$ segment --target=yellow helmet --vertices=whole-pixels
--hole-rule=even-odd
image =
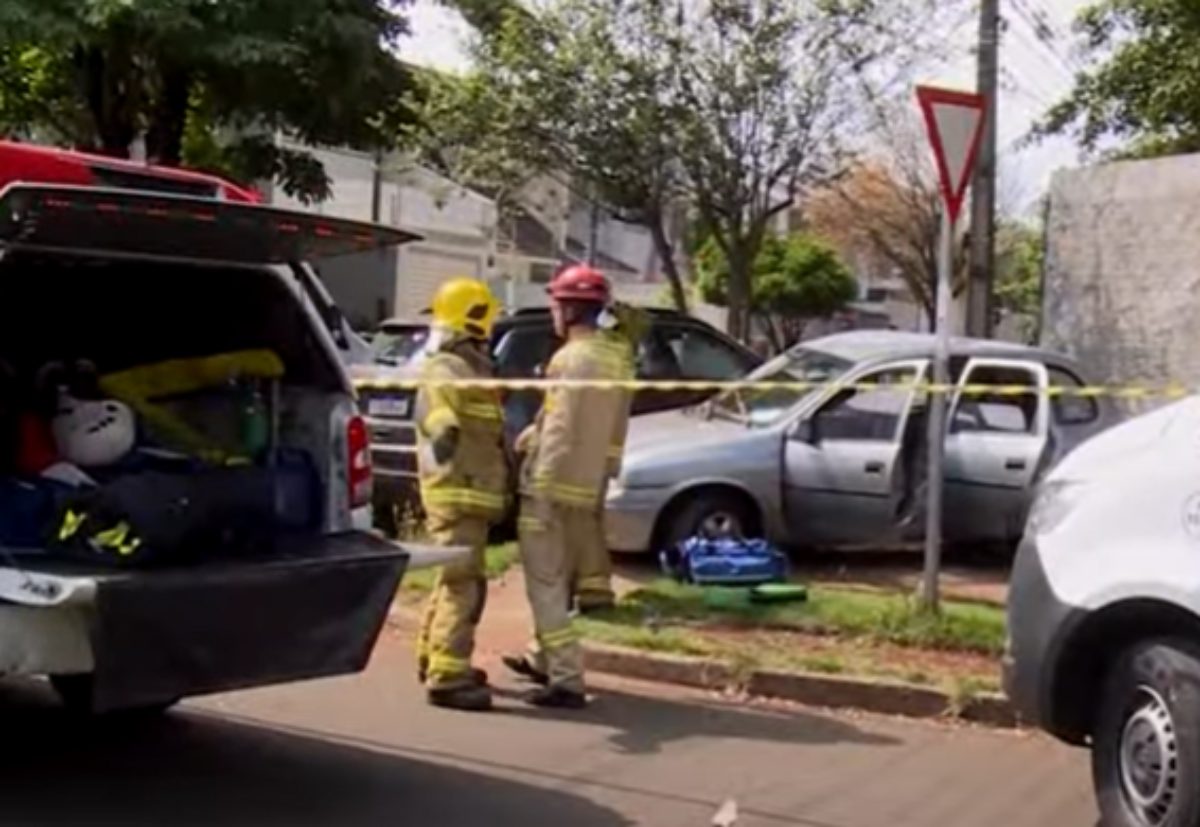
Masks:
[[[476,279],[460,277],[448,280],[441,285],[434,297],[431,309],[434,325],[474,338],[485,340],[490,338],[495,320],[499,310],[499,302],[485,283]]]

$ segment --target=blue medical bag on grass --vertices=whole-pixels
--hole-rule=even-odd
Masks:
[[[702,537],[693,537],[661,553],[660,560],[664,571],[670,576],[683,582],[701,585],[748,586],[785,581],[787,577],[787,557],[764,539],[713,539]]]

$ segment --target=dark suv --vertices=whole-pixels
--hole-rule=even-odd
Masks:
[[[721,381],[739,378],[762,362],[756,354],[706,323],[676,311],[650,309],[650,326],[637,351],[637,377],[646,380],[700,380]],[[370,427],[375,486],[375,512],[377,525],[386,531],[394,530],[395,510],[417,505],[415,435],[412,420],[415,391],[365,389],[360,392],[360,402]],[[498,320],[492,339],[492,350],[499,378],[526,379],[539,377],[558,345],[548,310],[540,308],[522,310]],[[633,401],[633,415],[680,408],[698,403],[711,394],[699,390],[639,390]],[[511,442],[535,417],[540,403],[540,393],[529,389],[505,393],[506,435]],[[371,371],[373,377],[401,376],[409,379],[419,369],[414,361],[399,369],[380,366]]]

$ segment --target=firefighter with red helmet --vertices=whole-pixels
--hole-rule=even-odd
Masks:
[[[572,589],[593,587],[610,595],[608,554],[604,542],[601,515],[608,481],[618,471],[628,423],[631,395],[627,383],[633,379],[633,353],[628,341],[614,331],[615,319],[610,310],[611,290],[608,280],[592,267],[577,265],[562,270],[548,286],[555,331],[564,342],[547,367],[546,379],[563,383],[548,389],[537,420],[520,438],[517,450],[526,456],[521,469],[521,510],[518,523],[519,545],[535,627],[535,640],[531,653],[504,659],[509,668],[544,685],[526,698],[533,705],[578,709],[586,705],[581,650],[571,617]],[[571,382],[591,383],[572,388]]]

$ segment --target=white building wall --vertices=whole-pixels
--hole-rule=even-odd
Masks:
[[[385,254],[352,256],[318,263],[331,294],[351,319],[370,325],[389,316],[414,316],[429,304],[434,292],[445,279],[458,276],[491,278],[495,267],[496,205],[489,199],[461,187],[431,171],[410,165],[400,158],[385,159],[380,191],[380,221],[422,235],[422,239]],[[331,182],[331,197],[320,204],[306,205],[276,189],[270,200],[277,205],[332,216],[365,221],[371,221],[375,161],[371,155],[350,150],[303,147],[321,161]]]
[[[617,261],[633,270],[636,274],[622,274],[625,280],[648,281],[659,276],[660,270],[649,230],[641,226],[619,221],[601,210],[597,217],[597,249],[606,256]],[[578,202],[572,211],[568,227],[569,236],[586,248],[590,238],[592,213],[590,204]]]

